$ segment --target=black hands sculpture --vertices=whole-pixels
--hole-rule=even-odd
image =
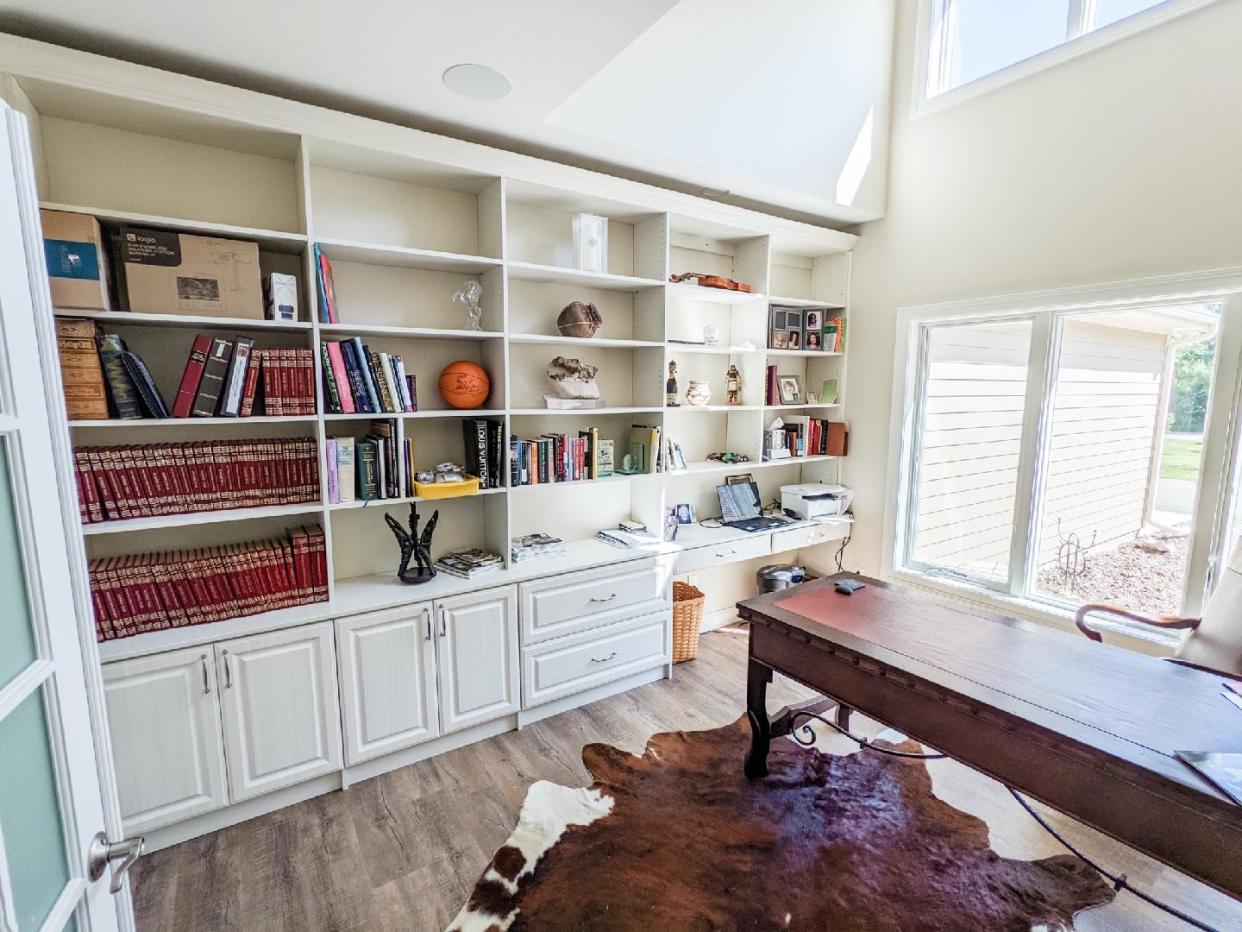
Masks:
[[[438,510],[434,512],[432,517],[427,523],[420,537],[418,529],[419,518],[415,503],[410,503],[409,533],[389,514],[385,513],[385,520],[400,544],[401,554],[398,575],[403,582],[410,584],[424,583],[435,577],[436,571],[430,555],[431,540],[438,520]],[[408,568],[412,556],[416,562],[416,570],[411,573]]]

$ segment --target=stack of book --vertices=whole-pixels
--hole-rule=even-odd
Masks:
[[[281,538],[188,550],[104,558],[90,561],[89,570],[98,640],[103,641],[154,631],[212,622],[327,600],[328,583],[324,534],[318,526],[291,530]]]
[[[406,373],[402,356],[394,354],[372,352],[358,337],[337,341],[322,341],[320,345],[326,407],[329,413],[390,413],[413,412],[417,410],[416,379]]]
[[[514,563],[528,562],[563,555],[565,551],[564,542],[560,538],[556,538],[541,532],[537,532],[527,535],[513,538],[511,546],[511,558]]]
[[[325,468],[328,502],[332,504],[357,501],[357,472],[356,468],[357,442],[352,436],[342,438],[328,438],[325,442]]]
[[[469,579],[495,571],[503,567],[503,562],[500,556],[478,548],[467,548],[450,551],[434,562],[437,569],[450,575]]]
[[[90,321],[68,318],[56,317],[55,324],[64,395],[66,399],[69,420],[106,419],[110,416],[109,402],[99,355],[96,346],[96,325]]]
[[[276,438],[263,440],[229,440],[75,448],[74,465],[82,522],[90,523],[206,511],[313,502],[320,497],[315,439]]]
[[[229,339],[198,333],[194,340],[171,411],[171,417],[248,417],[253,415],[292,416],[315,414],[313,355],[308,348],[255,348],[253,339],[240,336]],[[158,392],[148,378],[146,388],[141,380],[137,386],[144,399],[148,390],[158,398]]]
[[[503,485],[503,421],[468,418],[462,420],[463,442],[466,472],[480,479],[479,487],[484,489],[499,488]]]
[[[688,470],[688,464],[681,444],[667,437],[662,451],[661,468],[667,472],[680,472]]]
[[[578,432],[577,436],[565,433],[543,435],[537,439],[529,440],[513,436],[510,441],[510,452],[512,484],[518,486],[602,478],[613,475],[614,442],[600,437],[598,428],[591,427]]]
[[[628,549],[658,543],[659,539],[646,533],[645,528],[640,532],[624,529],[619,527],[602,529],[597,532],[595,536],[597,540],[622,549]]]

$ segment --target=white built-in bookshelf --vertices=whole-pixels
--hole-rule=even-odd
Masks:
[[[116,221],[256,241],[263,270],[297,275],[302,310],[297,323],[58,309],[117,331],[145,361],[166,399],[173,398],[195,333],[253,336],[257,346],[314,348],[319,412],[324,410],[319,341],[361,335],[375,351],[399,353],[418,384],[417,413],[72,422],[74,445],[271,437],[328,438],[365,436],[373,419],[390,419],[413,444],[416,468],[463,459],[461,418],[486,416],[502,420],[506,439],[596,427],[624,453],[632,424],[655,425],[683,446],[690,468],[683,472],[509,488],[507,446],[504,489],[419,505],[424,514],[441,511],[434,552],[476,545],[506,556],[514,536],[542,530],[568,542],[564,559],[505,570],[514,579],[600,559],[594,532],[631,516],[659,529],[664,507],[688,501],[701,518],[719,513],[714,488],[727,474],[752,472],[766,501],[788,482],[837,480],[841,463],[826,455],[762,462],[763,429],[777,416],[808,415],[843,421],[847,354],[766,349],[769,304],[848,313],[851,235],[643,185],[201,82],[178,89],[121,91],[95,77],[61,78],[22,73],[19,60],[4,96],[30,118],[40,196],[45,207]],[[393,586],[398,549],[382,518],[386,510],[404,521],[408,499],[327,504],[326,481],[318,502],[110,522],[84,527],[88,557],[227,543],[276,534],[291,524],[319,523],[326,531],[330,602],[213,625],[199,639],[275,626],[392,604],[493,583],[441,577],[424,588]],[[546,411],[545,365],[558,354],[596,365],[606,408],[593,411]],[[451,410],[435,388],[441,368],[454,360],[472,360],[490,373],[491,395],[480,411]],[[571,218],[580,211],[609,218],[607,272],[573,269]],[[765,405],[765,367],[773,364],[813,391],[824,379],[838,379],[841,404]],[[595,339],[562,338],[555,327],[560,308],[573,300],[595,303],[604,321]],[[320,323],[312,251],[315,242],[332,261],[340,323]],[[465,311],[450,298],[471,277],[483,286],[482,332],[465,330]],[[748,282],[748,295],[668,282],[670,273],[713,273]],[[691,379],[707,380],[714,398],[707,408],[687,407],[683,396]],[[677,361],[682,407],[664,406],[668,361]],[[742,404],[726,406],[725,373],[731,363],[742,373]],[[712,462],[708,454],[729,450],[751,457],[740,466]],[[719,346],[701,344],[708,324],[720,330]],[[178,631],[140,636],[176,642]]]

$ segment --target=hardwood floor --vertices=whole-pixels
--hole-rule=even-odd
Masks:
[[[674,680],[656,683],[317,798],[142,858],[133,870],[136,912],[140,932],[222,932],[226,930],[442,930],[464,901],[486,863],[511,832],[528,786],[541,778],[572,786],[590,781],[579,757],[582,745],[600,740],[638,753],[653,732],[716,727],[734,721],[744,709],[745,635],[726,630],[704,635],[699,660],[676,667]],[[1054,813],[1051,821],[1089,855],[1153,895],[1223,930],[1242,928],[1242,905]],[[949,760],[930,763],[936,794],[989,822],[993,846],[1002,856],[1032,858],[1061,853],[1061,847],[1023,813],[999,785]],[[1181,930],[1189,927],[1122,892],[1113,904],[1080,916],[1079,930]],[[769,692],[770,709],[807,697],[807,691],[778,677]],[[873,735],[880,727],[855,716],[855,729]],[[827,743],[838,754],[852,747],[839,738]]]

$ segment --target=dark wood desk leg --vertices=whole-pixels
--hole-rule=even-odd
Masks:
[[[750,658],[748,665],[747,694],[747,714],[752,732],[751,746],[745,759],[744,772],[749,779],[761,778],[767,775],[767,759],[771,734],[771,726],[766,707],[766,691],[773,674],[770,668]]]

